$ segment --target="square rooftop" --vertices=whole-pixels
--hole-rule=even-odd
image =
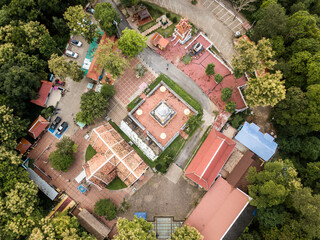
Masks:
[[[138,122],[144,127],[146,132],[147,130],[159,144],[160,143],[164,150],[167,146],[166,146],[178,133],[179,135],[181,129],[186,123],[191,115],[195,114],[195,110],[191,109],[183,100],[178,98],[176,93],[162,82],[145,98],[145,100],[143,103],[131,112],[131,117]]]

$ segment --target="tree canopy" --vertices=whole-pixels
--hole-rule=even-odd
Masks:
[[[119,23],[121,21],[117,12],[113,7],[111,3],[105,2],[103,3],[98,3],[95,8],[95,12],[94,15],[95,19],[97,19],[102,30],[109,36],[115,35],[117,33],[117,29],[115,23],[115,22]]]
[[[108,106],[108,100],[100,93],[94,91],[90,91],[86,93],[84,93],[81,97],[80,109],[82,110],[76,115],[77,122],[78,121],[88,124],[92,124],[95,119],[102,117],[106,115],[106,110]]]
[[[171,240],[179,240],[183,239],[188,240],[186,239],[195,240],[202,240],[203,238],[203,237],[198,231],[196,228],[186,225],[180,228],[176,228],[174,232],[171,237]]]
[[[110,199],[101,199],[95,203],[94,208],[94,212],[100,216],[105,216],[107,220],[113,220],[116,216],[116,208],[114,204],[115,203],[112,203]]]
[[[281,81],[283,75],[278,71],[273,74],[267,73],[257,77],[258,78],[251,78],[248,82],[246,90],[245,88],[246,100],[249,106],[257,106],[259,105],[264,106],[269,105],[274,106],[281,100],[285,99],[286,90],[283,81]]]
[[[123,34],[118,42],[118,46],[120,50],[121,49],[123,54],[130,57],[134,57],[138,55],[143,49],[147,47],[147,46],[146,42],[148,38],[147,37],[142,35],[136,31],[135,30],[127,29],[127,28],[121,33]]]
[[[206,68],[205,71],[206,75],[209,76],[216,74],[215,73],[215,69],[214,71],[215,65],[213,63],[209,63]]]
[[[118,234],[114,236],[113,240],[122,240],[126,239],[135,240],[139,240],[143,239],[148,240],[156,240],[156,235],[154,231],[153,230],[153,224],[141,218],[137,218],[136,215],[132,221],[130,221],[127,219],[123,218],[119,218],[117,223],[118,233]]]
[[[115,50],[116,46],[115,43],[112,42],[108,39],[106,39],[106,42],[101,42],[96,54],[97,54],[97,58],[96,62],[99,67],[104,69],[108,72],[115,78],[119,77],[124,71],[125,68],[129,66],[129,64],[128,60],[121,56],[119,52]]]

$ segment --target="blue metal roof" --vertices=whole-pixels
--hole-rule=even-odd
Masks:
[[[236,136],[235,139],[244,145],[264,160],[267,161],[272,157],[276,150],[278,145],[275,141],[274,143],[274,138],[270,135],[268,133],[264,134],[263,133],[259,131],[260,127],[253,123],[249,124],[248,122],[245,122],[242,128]]]
[[[147,213],[145,212],[135,212],[135,214],[133,214],[139,218],[142,218],[146,220],[147,218]]]

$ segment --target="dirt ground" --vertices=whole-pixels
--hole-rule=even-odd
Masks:
[[[134,194],[127,201],[130,205],[129,210],[122,214],[120,214],[121,217],[125,217],[129,219],[133,218],[135,212],[147,212],[147,220],[152,221],[155,216],[174,216],[174,220],[184,220],[188,214],[196,205],[205,193],[204,191],[188,182],[182,177],[180,177],[179,181],[175,184],[162,175],[158,174],[153,176],[147,183]]]
[[[268,133],[271,134],[271,132],[276,133],[276,131],[274,127],[270,121],[271,110],[271,106],[261,107],[263,106],[257,106],[259,107],[251,108],[252,112],[253,110],[254,115],[247,118],[247,121],[253,122],[259,126],[260,127],[260,131],[264,133]]]

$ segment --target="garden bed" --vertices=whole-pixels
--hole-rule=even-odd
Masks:
[[[106,186],[107,189],[112,190],[117,190],[122,189],[127,187],[127,185],[118,177],[116,177],[111,183]]]
[[[92,146],[92,145],[89,144],[86,150],[85,157],[85,162],[89,161],[97,152],[96,151]]]

